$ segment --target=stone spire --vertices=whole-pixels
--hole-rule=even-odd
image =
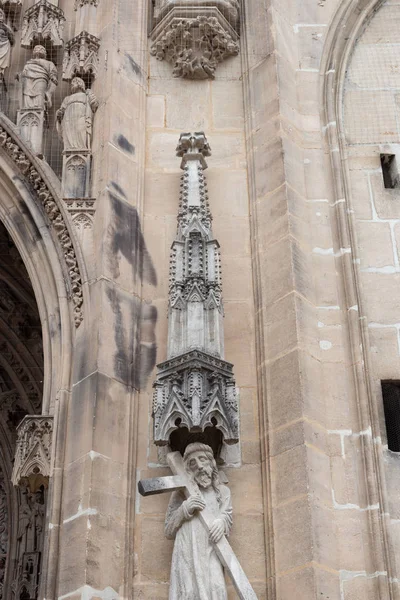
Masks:
[[[171,444],[171,439],[179,440],[175,449],[182,449],[185,444],[184,439],[193,439],[194,434],[214,447],[214,451],[217,455],[222,443],[233,444],[238,442],[238,410],[235,383],[233,379],[233,366],[224,360],[223,311],[219,243],[213,238],[211,224],[212,218],[209,206],[206,179],[203,171],[208,167],[205,158],[212,154],[204,133],[186,133],[181,135],[177,149],[177,156],[181,157],[182,176],[177,233],[171,249],[169,299],[168,360],[159,365],[155,385],[153,414],[155,443],[161,445]]]
[[[204,171],[207,167],[205,157],[212,155],[204,133],[182,134],[177,149],[177,156],[182,157],[181,195],[178,216],[178,229],[176,238],[172,246],[170,270],[168,350],[168,358],[176,356],[194,348],[199,349],[222,358],[224,353],[223,316],[219,246],[218,242],[213,239],[211,225],[212,220],[208,200],[207,186]]]

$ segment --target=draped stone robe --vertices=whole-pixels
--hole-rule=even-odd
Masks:
[[[12,30],[4,23],[0,23],[0,74],[4,73],[5,69],[10,66],[11,51],[11,47],[14,43],[14,36]]]
[[[81,91],[70,95],[64,99],[60,108],[57,112],[57,129],[62,138],[64,145],[64,150],[91,150],[92,127],[93,115],[97,109],[98,103],[94,95],[91,91],[87,90],[86,92]]]
[[[58,84],[57,70],[54,64],[50,61],[40,58],[35,58],[28,61],[25,66],[22,73],[22,84],[23,102],[22,107],[27,109],[36,108],[45,109],[51,107],[52,103],[52,88]]]
[[[169,600],[226,600],[227,596],[223,568],[209,539],[209,535],[196,514],[192,518],[187,519],[182,505],[185,499],[182,491],[177,491],[172,494],[165,521],[165,534],[168,539],[175,539],[171,570]],[[220,485],[221,501],[219,505],[214,488],[201,489],[201,494],[206,503],[207,509],[217,518],[223,521],[225,528],[225,535],[228,535],[232,524],[232,514],[231,495],[228,487]]]

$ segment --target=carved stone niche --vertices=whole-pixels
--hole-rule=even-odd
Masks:
[[[90,87],[91,80],[95,78],[98,72],[99,64],[99,57],[100,39],[86,31],[82,32],[69,41],[65,47],[63,63],[63,72],[62,79],[66,81],[70,81],[76,76],[83,78]]]
[[[39,1],[26,11],[24,15],[22,32],[21,37],[21,46],[24,48],[30,48],[35,44],[43,44],[46,40],[50,42],[53,47],[58,48],[63,46],[63,32],[65,20],[63,11],[48,0],[37,0]]]
[[[17,429],[17,443],[15,459],[12,475],[12,482],[14,486],[27,486],[34,495],[42,486],[47,489],[50,475],[51,463],[51,451],[53,428],[53,416],[39,416],[26,416],[21,422]]]
[[[159,60],[166,60],[173,65],[173,76],[191,79],[201,79],[214,78],[216,69],[220,62],[239,53],[239,5],[238,0],[156,0],[153,17],[154,28],[151,34],[152,41],[151,54]]]

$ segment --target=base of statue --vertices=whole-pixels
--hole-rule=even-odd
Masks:
[[[90,182],[91,160],[91,150],[67,150],[63,152],[62,190],[62,197],[66,199],[71,198],[78,198],[82,199],[90,197]]]
[[[34,154],[40,157],[43,157],[43,144],[44,130],[46,119],[46,114],[44,109],[36,108],[30,109],[22,109],[17,112],[17,125],[20,131],[21,138],[23,139]]]

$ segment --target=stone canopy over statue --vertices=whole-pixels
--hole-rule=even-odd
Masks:
[[[232,511],[230,488],[220,484],[218,472],[212,450],[209,446],[201,443],[192,443],[186,447],[183,459],[186,471],[198,489],[198,493],[191,495],[187,500],[181,490],[173,492],[166,515],[165,530],[167,538],[175,540],[171,570],[169,600],[225,600],[227,596],[223,568],[213,545],[229,534],[232,524]],[[209,535],[197,516],[198,512],[203,510],[206,506],[214,518]]]

